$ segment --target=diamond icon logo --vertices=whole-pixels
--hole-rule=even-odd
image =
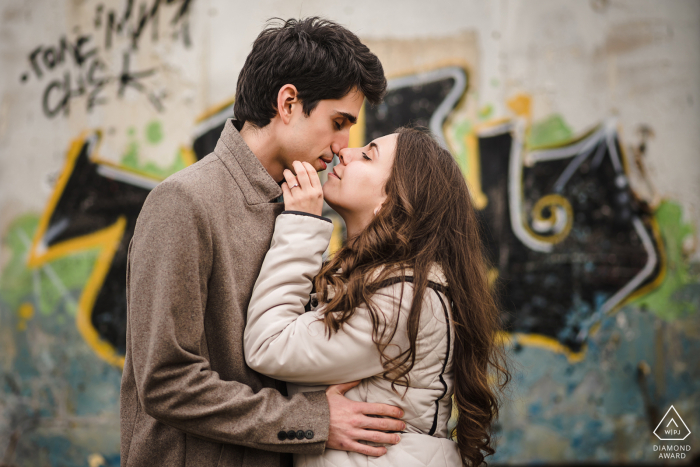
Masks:
[[[672,404],[671,406],[653,432],[660,440],[673,440],[677,441],[684,440],[689,436],[691,432]]]

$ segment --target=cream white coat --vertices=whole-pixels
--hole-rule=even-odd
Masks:
[[[295,467],[389,466],[414,467],[461,466],[457,445],[449,439],[447,425],[451,412],[451,397],[453,393],[452,347],[454,342],[454,327],[445,320],[451,313],[449,298],[430,288],[425,291],[416,350],[416,363],[410,373],[408,386],[397,386],[398,395],[392,390],[390,382],[381,376],[384,371],[377,348],[372,338],[372,325],[366,304],[358,308],[341,330],[329,337],[323,322],[323,304],[312,306],[311,312],[304,312],[307,302],[315,303],[315,294],[311,295],[312,280],[321,269],[324,253],[330,240],[334,225],[321,218],[284,212],[277,217],[270,249],[265,258],[251,298],[244,338],[246,363],[254,370],[277,379],[287,381],[290,394],[302,391],[318,390],[320,386],[362,380],[360,385],[347,392],[346,396],[352,400],[395,405],[403,409],[407,426],[399,444],[387,447],[387,454],[378,458],[347,452],[327,449],[319,456],[295,455]],[[412,283],[403,284],[399,283],[380,289],[372,298],[375,308],[381,311],[390,324],[399,313],[398,329],[385,352],[392,357],[408,347],[406,324],[413,296]],[[429,280],[447,286],[443,273],[437,267],[430,271]],[[434,435],[429,435],[435,424]]]

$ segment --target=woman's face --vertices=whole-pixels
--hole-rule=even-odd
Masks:
[[[327,181],[323,187],[324,198],[329,206],[344,217],[350,216],[362,219],[371,218],[386,198],[384,188],[392,169],[398,135],[390,134],[374,140],[364,147],[360,148],[345,148],[339,151],[339,164],[329,171]]]

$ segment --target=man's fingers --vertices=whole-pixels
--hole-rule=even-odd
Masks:
[[[326,392],[328,393],[332,392],[336,392],[343,395],[349,390],[356,386],[360,383],[360,379],[356,381],[334,385],[328,387]],[[365,413],[371,413],[369,412],[362,412]]]
[[[392,433],[385,433],[380,431],[368,430],[358,430],[352,438],[359,440],[370,441],[379,444],[386,444],[391,445],[398,444],[401,439],[400,434]]]
[[[369,456],[375,457],[379,457],[385,455],[387,451],[385,447],[376,447],[367,445],[357,442],[353,441],[349,441],[347,444],[343,446],[343,450],[355,452]]]
[[[361,411],[365,414],[386,416],[396,418],[401,418],[404,416],[404,412],[400,409],[394,406],[384,404],[372,403],[361,403],[362,405]]]
[[[391,418],[383,418],[365,417],[362,423],[362,428],[371,430],[392,431],[401,431],[405,430],[406,426],[405,422],[400,420],[396,420]]]
[[[304,189],[309,189],[312,185],[309,176],[305,167],[300,161],[294,161],[293,164],[295,171],[301,187]]]

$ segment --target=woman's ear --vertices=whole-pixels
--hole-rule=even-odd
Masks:
[[[382,205],[381,204],[375,208],[373,212],[374,212],[375,217],[376,216],[381,208]]]
[[[300,103],[298,96],[298,92],[295,86],[291,84],[286,84],[280,88],[278,93],[277,106],[278,113],[284,124],[288,124],[290,122],[294,107],[296,105]]]

